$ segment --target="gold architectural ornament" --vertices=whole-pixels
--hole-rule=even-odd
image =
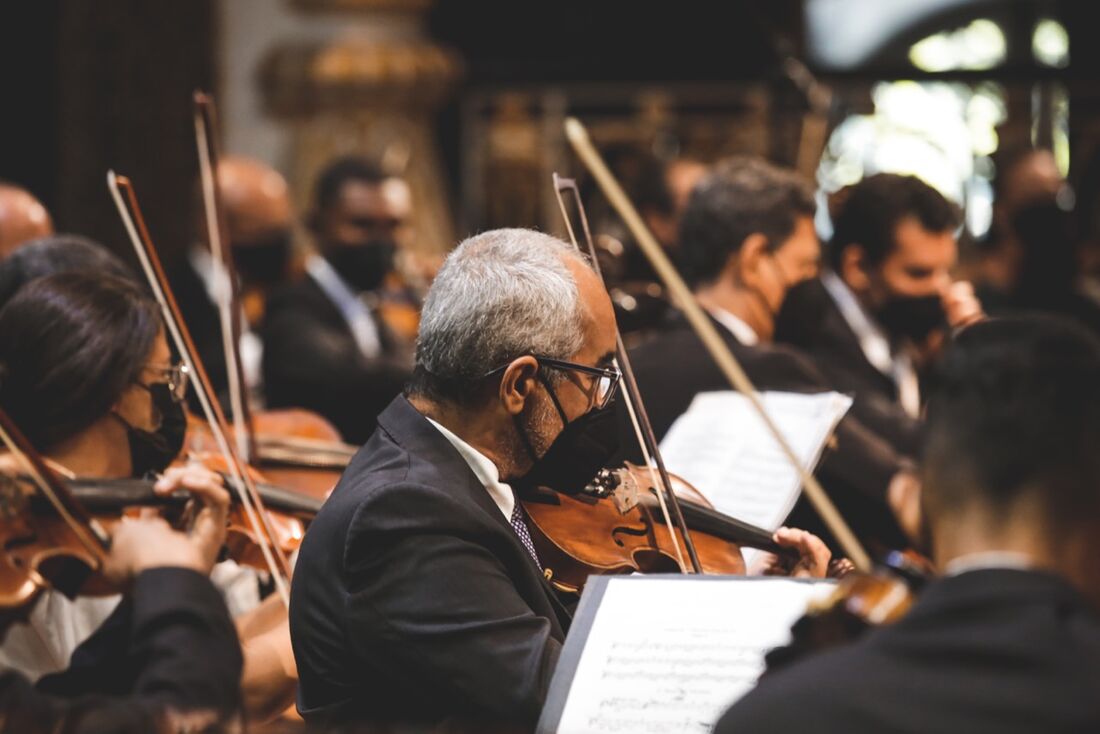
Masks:
[[[293,134],[291,176],[297,204],[305,211],[311,203],[307,200],[318,172],[336,157],[356,154],[381,163],[389,173],[403,177],[411,190],[412,217],[408,233],[409,247],[414,251],[430,255],[447,251],[454,244],[454,227],[435,129],[435,112],[457,85],[464,68],[457,54],[433,43],[425,31],[424,15],[431,4],[428,0],[292,0],[297,9],[320,10],[343,16],[339,29],[327,38],[290,38],[271,49],[261,66],[259,77],[267,111],[284,120]]]
[[[462,62],[456,54],[426,41],[376,41],[353,37],[320,44],[289,44],[278,47],[266,59],[261,70],[261,81],[269,110],[277,115],[295,116],[318,112],[389,106],[431,108],[441,103],[462,75]]]

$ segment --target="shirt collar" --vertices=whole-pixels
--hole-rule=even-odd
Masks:
[[[514,493],[509,485],[500,481],[499,471],[496,465],[487,457],[444,426],[429,417],[425,416],[430,423],[453,445],[485,488],[506,519],[510,523],[515,504]]]
[[[743,320],[730,312],[719,307],[711,307],[707,309],[711,316],[723,326],[742,344],[748,346],[755,346],[760,342],[759,337],[753,328]]]
[[[306,259],[305,268],[308,273],[332,301],[343,310],[350,305],[361,303],[352,289],[328,262],[325,258],[317,254],[310,254]]]
[[[832,270],[825,270],[821,276],[821,281],[849,327],[855,335],[866,358],[875,368],[887,375],[892,375],[895,367],[895,357],[888,337],[865,310],[849,287]]]
[[[1025,570],[1035,567],[1034,561],[1028,554],[1012,551],[986,551],[967,554],[954,558],[945,565],[943,576],[948,577],[957,576],[970,571],[993,569],[1008,569]]]

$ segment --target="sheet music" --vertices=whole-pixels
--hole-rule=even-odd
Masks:
[[[746,397],[735,391],[699,393],[685,414],[676,420],[660,446],[666,466],[695,486],[722,512],[740,520],[771,530],[778,529],[790,512],[802,491],[798,475]],[[852,398],[833,392],[811,394],[764,392],[759,397],[805,467],[813,469],[819,459],[826,441],[852,403]],[[747,564],[752,553],[746,550]]]
[[[834,587],[830,581],[810,582],[768,577],[637,576],[590,579],[585,597],[599,584],[607,584],[595,610],[583,600],[575,625],[587,614],[594,615],[589,628],[582,622],[578,639],[571,633],[551,689],[550,702],[537,731],[560,734],[600,734],[616,732],[646,734],[709,732],[726,708],[752,688],[764,668],[763,655],[769,650],[790,640],[789,627],[803,614],[810,600],[826,597]],[[570,647],[583,646],[574,670],[570,664]]]

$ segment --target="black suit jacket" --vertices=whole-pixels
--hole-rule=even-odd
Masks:
[[[228,388],[228,382],[219,313],[217,307],[210,299],[204,282],[187,258],[182,258],[169,268],[167,274],[175,299],[215,391],[218,396],[224,396]],[[188,393],[192,409],[201,413],[201,409],[193,390]],[[228,406],[230,401],[222,399],[222,405]]]
[[[211,710],[230,717],[238,706],[242,657],[236,631],[219,592],[205,576],[187,569],[159,568],[142,572],[116,610],[96,633],[76,649],[68,670],[43,677],[35,687],[15,671],[0,675],[0,733],[73,731],[145,732],[159,730],[157,723],[167,708],[183,711],[194,709]]]
[[[945,734],[1082,733],[1100,730],[1100,618],[1075,591],[1059,578],[1042,573],[1010,570],[982,570],[942,580],[927,588],[908,615],[893,625],[875,630],[854,644],[829,651],[765,676],[757,688],[732,707],[714,730],[719,734],[810,731],[820,734],[859,732],[901,733],[938,732]]]
[[[816,474],[857,534],[890,547],[909,545],[884,501],[891,477],[910,464],[910,457],[882,438],[880,427],[871,428],[860,421],[859,398],[837,427],[835,451],[827,448]],[[660,440],[679,416],[686,412],[697,393],[731,389],[727,380],[684,318],[677,316],[649,341],[630,351],[630,359],[655,432]],[[757,389],[810,393],[832,390],[828,382],[803,355],[787,347],[767,345],[746,346],[738,341],[726,328],[714,322],[720,334]],[[800,499],[787,522],[816,533],[836,548],[833,538],[805,499]],[[620,409],[620,437],[628,459],[640,461],[640,452],[625,410]],[[893,429],[899,432],[917,428],[908,426]]]
[[[532,725],[539,713],[571,618],[486,490],[458,452],[404,397],[399,397],[379,416],[377,432],[356,456],[306,534],[296,567],[290,610],[291,635],[300,676],[298,709],[309,722],[327,724],[345,721],[402,722],[437,722],[448,718]]]
[[[907,416],[900,406],[897,386],[891,377],[881,372],[867,360],[856,335],[851,329],[820,279],[814,279],[794,293],[794,297],[785,302],[776,325],[775,341],[795,347],[812,360],[815,365],[826,378],[833,389],[858,396],[865,405],[863,409],[887,416],[894,415]],[[910,433],[887,436],[896,444],[912,440]],[[887,428],[891,421],[885,421],[882,427]]]
[[[264,345],[263,372],[266,399],[268,407],[303,407],[319,413],[331,421],[350,443],[364,443],[374,430],[376,417],[403,388],[411,372],[410,354],[379,321],[383,353],[378,359],[368,360],[363,357],[342,314],[316,282],[308,274],[296,282],[276,291],[269,297],[261,333]]]

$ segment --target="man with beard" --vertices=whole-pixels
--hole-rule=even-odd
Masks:
[[[777,321],[776,340],[799,348],[811,356],[836,390],[896,402],[909,416],[918,417],[921,409],[919,369],[934,358],[948,328],[958,328],[984,317],[970,283],[953,281],[952,273],[958,258],[956,232],[960,221],[957,209],[934,189],[913,176],[877,174],[856,183],[841,206],[827,253],[830,269],[788,299]]]
[[[399,236],[409,217],[409,197],[407,184],[359,158],[343,158],[331,164],[319,176],[307,224],[316,241],[316,251],[306,259],[304,276],[271,296],[262,330],[264,344],[263,375],[268,407],[306,407],[328,418],[349,442],[360,443],[371,435],[377,414],[398,394],[409,375],[411,346],[394,334],[380,317],[378,293],[395,267]]]
[[[616,329],[611,302],[597,275],[573,248],[554,238],[531,230],[509,229],[481,233],[460,244],[443,266],[426,297],[412,383],[378,418],[378,429],[350,465],[302,541],[291,598],[291,632],[300,675],[299,710],[310,724],[350,722],[532,726],[541,710],[571,617],[544,575],[514,485],[574,491],[584,486],[614,453],[616,433],[611,404],[620,375],[614,365]],[[817,538],[797,530],[776,540],[798,550],[811,573],[823,575],[829,554]]]

